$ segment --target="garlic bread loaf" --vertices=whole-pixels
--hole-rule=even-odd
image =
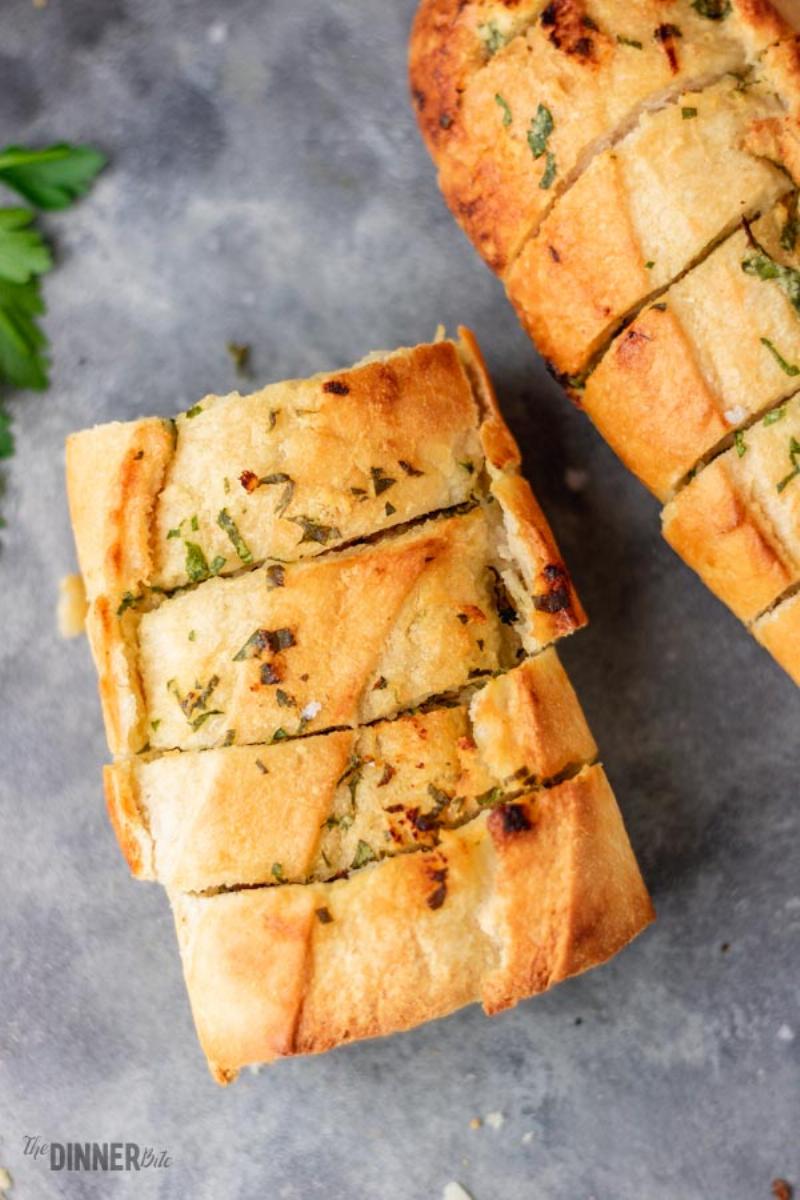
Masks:
[[[115,761],[104,770],[107,810],[132,874],[164,884],[172,903],[197,1031],[216,1079],[227,1083],[243,1065],[400,1029],[478,999],[492,1012],[613,954],[652,918],[652,910],[586,722],[552,644],[586,619],[545,518],[520,470],[519,451],[501,416],[475,340],[464,330],[458,339],[374,357],[351,369],[265,389],[250,396],[208,397],[174,422],[148,419],[73,434],[67,448],[68,489],[108,738]],[[353,944],[368,927],[371,937],[356,954]]]
[[[566,0],[518,5],[495,0],[422,0],[411,35],[410,60],[412,93],[422,132],[438,168],[443,195],[477,249],[502,278],[518,316],[555,373],[627,464],[664,504],[667,539],[749,626],[793,595],[797,582],[792,546],[800,534],[790,483],[795,462],[792,439],[775,445],[774,462],[763,464],[758,424],[790,419],[800,373],[800,38],[769,0],[662,0],[624,5],[615,0]],[[754,449],[745,465],[742,447],[752,441]]]

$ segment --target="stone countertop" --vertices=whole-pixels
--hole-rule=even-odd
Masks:
[[[113,162],[85,203],[44,221],[58,248],[59,268],[45,281],[54,364],[51,392],[11,399],[18,452],[7,467],[0,572],[2,723],[0,902],[0,1162],[15,1178],[10,1200],[133,1195],[140,1197],[438,1200],[447,1181],[459,1180],[476,1200],[769,1200],[776,1175],[800,1182],[797,973],[800,896],[797,868],[800,693],[659,539],[657,507],[548,378],[503,296],[446,211],[406,99],[405,47],[414,1],[303,3],[299,0],[48,0],[5,0],[0,13],[0,141],[91,140],[107,150]],[[439,322],[471,324],[481,340],[537,492],[554,525],[593,623],[562,650],[595,732],[659,912],[659,922],[614,962],[490,1022],[475,1008],[403,1036],[278,1065],[222,1091],[212,1083],[194,1037],[165,895],[128,877],[103,811],[99,766],[107,756],[86,641],[60,642],[53,619],[58,578],[75,567],[61,470],[64,435],[93,422],[175,411],[236,383],[226,341],[251,343],[255,376],[264,382],[349,363],[372,349],[429,339]],[[55,1172],[21,1153],[24,1134],[48,1140],[130,1140],[168,1150],[171,1167],[117,1178]],[[505,1119],[470,1127],[491,1112]]]

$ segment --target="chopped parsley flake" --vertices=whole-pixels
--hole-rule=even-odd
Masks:
[[[783,265],[775,261],[764,252],[760,250],[742,262],[742,268],[745,273],[755,276],[764,281],[773,281],[777,283],[797,313],[800,314],[800,271]]]
[[[698,116],[698,110],[696,107],[684,106],[681,110],[682,119],[686,120],[694,118]]]
[[[538,159],[546,153],[548,140],[554,128],[554,122],[551,111],[543,104],[539,103],[535,117],[531,121],[531,125],[527,135],[527,140],[534,158]]]
[[[398,460],[398,464],[406,475],[413,477],[420,477],[425,473],[421,470],[420,470],[407,461],[403,460]]]
[[[200,582],[208,578],[210,571],[206,557],[202,549],[196,542],[185,541],[186,554],[185,567],[187,576],[191,582]]]
[[[741,430],[737,430],[734,436],[734,441],[737,454],[740,458],[744,456],[748,448],[745,441],[743,432]]]
[[[365,842],[359,839],[351,866],[351,869],[356,869],[376,860],[377,856],[371,847]]]
[[[697,11],[699,15],[710,20],[718,21],[723,19],[728,16],[731,10],[731,5],[730,0],[692,0],[692,7]]]
[[[396,483],[396,479],[387,476],[382,467],[373,467],[370,472],[375,496],[377,497],[390,488]]]
[[[246,565],[254,560],[251,552],[241,535],[236,524],[225,507],[218,513],[217,523],[229,537],[239,558]]]
[[[776,423],[784,418],[786,413],[786,407],[784,405],[766,414],[763,419],[763,425],[768,426]]]
[[[284,872],[282,864],[279,862],[274,862],[271,868],[271,872],[274,878],[279,882],[284,882],[285,880]]]
[[[143,597],[140,595],[135,595],[127,590],[123,595],[122,599],[116,611],[116,615],[120,617],[130,608],[136,605]]]
[[[639,50],[643,50],[643,45],[641,41],[617,34],[616,39],[617,43],[628,47],[635,48]]]
[[[556,176],[557,170],[555,156],[548,150],[546,162],[546,167],[538,186],[543,190],[548,190],[552,185]]]
[[[792,471],[777,484],[777,493],[782,493],[785,489],[800,473],[800,442],[792,435],[789,445],[789,457],[792,464]]]
[[[502,119],[502,123],[505,128],[511,125],[513,118],[511,109],[508,103],[501,94],[498,93],[494,95],[495,101],[502,110],[503,114]]]
[[[489,55],[493,55],[499,51],[505,44],[507,39],[494,21],[490,21],[486,23],[478,26],[478,32]]]
[[[195,404],[185,414],[187,419],[191,419],[203,412],[203,406],[200,404]]]
[[[303,535],[300,540],[300,544],[307,542],[315,542],[321,544],[326,544],[331,540],[338,539],[342,536],[339,530],[334,526],[325,525],[317,522],[306,516],[288,517],[291,522],[299,525],[303,531]]]
[[[785,374],[791,377],[795,377],[800,374],[800,367],[790,363],[783,357],[774,345],[769,339],[763,337],[759,340],[769,351]]]

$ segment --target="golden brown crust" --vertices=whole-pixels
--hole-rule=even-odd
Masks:
[[[151,420],[104,426],[72,436],[68,454],[74,465],[68,472],[79,550],[91,598],[108,590],[102,566],[124,545],[131,562],[120,563],[117,591],[138,591],[141,583],[171,589],[211,574],[230,574],[250,562],[271,558],[290,562],[468,500],[473,483],[465,463],[480,471],[479,412],[455,344],[445,341],[377,357],[347,370],[272,385],[247,396],[207,397],[177,420],[174,453],[171,444],[160,475],[139,480],[151,457],[138,462],[134,456],[145,437],[165,436],[161,422]],[[84,481],[97,474],[106,481],[97,518]],[[147,481],[146,502],[138,503],[128,475],[141,490]]]
[[[732,432],[795,391],[793,365],[800,362],[800,321],[783,288],[744,268],[756,257],[758,245],[784,265],[798,267],[800,258],[780,243],[795,214],[795,203],[781,204],[752,225],[752,234],[739,229],[698,266],[666,292],[658,304],[643,311],[613,343],[588,380],[580,402],[622,460],[664,501],[685,476]]]
[[[796,593],[778,605],[771,611],[756,621],[753,626],[753,632],[757,639],[773,656],[799,687],[800,685],[800,593]]]
[[[69,506],[81,570],[89,600],[101,594],[116,606],[126,591],[138,591],[141,581],[149,580],[153,573],[152,519],[154,510],[174,448],[174,430],[171,422],[151,417],[137,422],[110,424],[69,436],[66,448],[66,471]]]
[[[597,750],[573,691],[553,649],[483,686],[469,702],[370,726],[265,746],[231,747],[196,753],[173,753],[147,761],[123,762],[105,769],[107,804],[121,848],[134,876],[157,879],[171,890],[201,891],[216,887],[281,881],[302,882],[332,878],[364,857],[383,858],[415,847],[435,845],[442,831],[477,815],[482,805],[516,795],[594,758]]]
[[[715,398],[694,357],[691,343],[675,312],[667,305],[666,309],[649,307],[616,339],[588,381],[580,402],[620,458],[663,501],[677,483],[690,472],[704,452],[726,436],[729,427],[715,405]]]
[[[443,837],[436,850],[402,856],[365,868],[338,882],[251,890],[212,897],[172,896],[187,985],[200,1040],[216,1078],[227,1082],[243,1064],[291,1054],[320,1052],[343,1042],[395,1032],[479,999],[493,1013],[613,955],[652,919],[652,908],[635,863],[612,795],[601,769],[595,766],[565,784],[494,811]]]
[[[539,15],[547,0],[428,0],[419,6],[415,16],[410,39],[409,74],[412,96],[422,134],[432,154],[447,141],[457,117],[463,91],[472,76],[486,64],[502,45],[506,44]]]
[[[500,21],[498,3],[452,3],[433,0],[420,6],[410,40],[411,88],[422,133],[438,166],[442,191],[457,220],[491,267],[503,275],[553,203],[597,151],[621,135],[644,109],[655,107],[680,90],[720,78],[727,71],[742,71],[770,42],[791,32],[774,14],[750,4],[735,4],[723,21],[709,20],[690,3],[659,0],[560,0],[544,5],[526,3],[512,7]],[[537,115],[550,114],[545,146],[537,136]],[[478,31],[496,30],[495,52],[490,54]]]
[[[792,185],[785,174],[765,159],[757,159],[740,148],[740,143],[752,121],[783,110],[769,84],[753,84],[743,92],[735,80],[727,79],[703,91],[683,94],[678,103],[643,117],[633,132],[613,149],[598,156],[542,223],[540,230],[527,243],[506,277],[507,291],[527,331],[558,372],[571,376],[583,371],[625,316],[654,292],[666,286],[742,218],[769,209]],[[693,187],[693,180],[712,174],[716,180],[714,190]]]
[[[688,484],[664,510],[663,525],[665,538],[706,583],[742,620],[753,621],[800,577],[800,492],[793,471],[799,456],[791,452],[800,434],[800,400],[788,401],[777,421],[774,415],[743,433],[737,446],[716,459]]]

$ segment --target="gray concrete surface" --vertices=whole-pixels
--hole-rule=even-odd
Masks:
[[[800,1182],[797,977],[800,894],[797,865],[800,693],[657,538],[657,509],[550,381],[493,281],[446,212],[407,105],[404,56],[413,0],[378,5],[364,0],[52,0],[41,10],[26,0],[4,0],[0,13],[0,141],[94,140],[114,161],[87,203],[46,223],[58,246],[59,268],[46,282],[55,367],[51,393],[12,400],[19,451],[9,468],[0,569],[2,700],[0,906],[0,1161],[14,1176],[13,1200],[87,1196],[427,1200],[456,1178],[479,1200],[767,1200],[776,1175]],[[159,889],[129,880],[103,813],[99,771],[106,752],[87,646],[58,641],[53,621],[57,579],[74,567],[62,476],[62,442],[68,431],[98,421],[176,410],[235,383],[226,340],[252,343],[255,374],[265,381],[347,363],[373,348],[425,340],[439,323],[469,322],[481,338],[537,490],[552,520],[594,623],[563,650],[590,717],[658,908],[660,922],[614,963],[490,1022],[476,1008],[408,1035],[277,1066],[224,1091],[212,1084],[195,1041],[165,900]],[[22,1137],[35,1134],[47,1141],[123,1139],[168,1149],[173,1165],[160,1171],[114,1176],[56,1173],[22,1153]],[[564,483],[568,466],[588,472],[586,491],[576,497]],[[502,1112],[502,1128],[470,1129],[470,1119]]]

